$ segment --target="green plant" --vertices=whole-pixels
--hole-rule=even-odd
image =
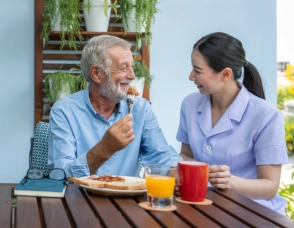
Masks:
[[[281,186],[279,188],[279,195],[280,195],[286,199],[287,203],[285,211],[286,215],[292,219],[294,219],[294,184],[287,184],[281,183]],[[292,172],[292,174],[291,178],[293,179],[294,175],[294,172]]]
[[[285,135],[287,150],[288,155],[293,155],[294,153],[294,149],[293,145],[294,141],[294,118],[289,116],[286,116],[284,121],[285,131]]]
[[[72,68],[68,71],[73,74],[78,74],[77,77],[77,86],[78,90],[82,90],[87,88],[88,84],[88,83],[82,74],[81,70],[81,66],[79,65],[77,65],[77,68]]]
[[[294,87],[292,86],[278,86],[277,91],[277,96],[278,100],[277,103],[277,107],[281,110],[283,109],[283,105],[284,101],[290,100],[294,100]]]
[[[151,28],[155,21],[155,15],[158,11],[157,4],[158,4],[158,0],[121,0],[121,13],[123,21],[125,24],[127,29],[129,27],[128,22],[130,18],[132,9],[135,7],[136,11],[135,17],[136,27],[136,32],[137,48],[140,48],[142,42],[146,42],[148,46],[149,47],[151,43],[152,35]],[[143,28],[144,33],[143,35],[142,29]]]
[[[150,73],[149,69],[145,63],[145,62],[141,61],[143,62],[138,61],[134,61],[133,65],[133,69],[135,74],[138,79],[143,78],[145,78],[145,84],[149,89],[150,87],[150,85],[153,79],[153,77]]]
[[[80,33],[81,28],[79,24],[81,21],[79,2],[79,0],[43,0],[46,6],[44,9],[44,19],[43,23],[42,38],[46,41],[50,39],[48,33],[53,30],[52,26],[60,21],[60,35],[61,41],[60,50],[67,46],[72,49],[77,49],[76,39],[83,40],[83,38]]]
[[[58,100],[64,96],[71,94],[79,90],[79,82],[78,77],[75,76],[69,73],[62,71],[56,71],[56,72],[48,74],[44,79],[45,83],[44,84],[46,99],[45,101],[49,103],[54,102]]]

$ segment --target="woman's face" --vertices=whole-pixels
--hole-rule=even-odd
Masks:
[[[193,81],[196,85],[199,90],[200,94],[213,94],[219,91],[222,84],[221,81],[221,73],[216,73],[207,63],[207,62],[199,52],[196,48],[195,50],[192,51],[191,58],[192,66],[192,70],[189,76],[189,80]]]

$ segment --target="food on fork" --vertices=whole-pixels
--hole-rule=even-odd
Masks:
[[[128,181],[123,177],[120,176],[104,175],[99,176],[93,175],[92,176],[85,178],[70,177],[69,179],[74,182],[78,184],[96,188],[105,188],[119,190],[141,190],[146,189],[146,185],[144,181]]]
[[[140,95],[137,90],[135,86],[133,87],[129,87],[128,92],[127,90],[127,94],[136,95],[134,96],[139,96]]]

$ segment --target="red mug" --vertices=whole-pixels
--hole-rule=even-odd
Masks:
[[[185,201],[196,202],[201,202],[205,200],[207,189],[208,181],[209,165],[206,163],[195,161],[182,161],[178,162],[179,184],[179,188],[181,199]]]

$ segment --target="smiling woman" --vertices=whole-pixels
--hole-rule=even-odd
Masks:
[[[278,109],[265,100],[264,91],[260,75],[255,66],[247,60],[242,43],[236,38],[220,31],[204,36],[194,44],[191,56],[192,68],[189,79],[197,85],[199,92],[188,95],[182,102],[180,124],[176,138],[182,143],[181,155],[187,160],[195,159],[210,164],[209,181],[212,186],[222,189],[233,189],[263,205],[282,214],[285,214],[285,199],[277,194],[281,171],[281,165],[287,163],[287,158],[284,132],[283,115]],[[240,77],[244,77],[243,82],[239,82]],[[259,189],[262,184],[263,188]]]

